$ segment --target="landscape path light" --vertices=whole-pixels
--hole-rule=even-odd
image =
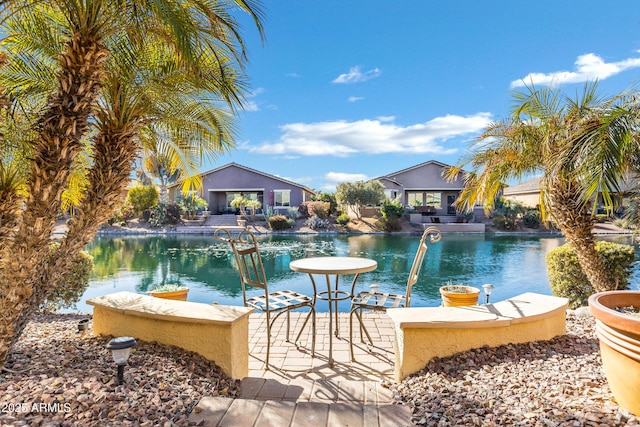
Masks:
[[[123,384],[124,367],[127,363],[130,353],[132,347],[136,346],[136,340],[132,337],[118,337],[113,339],[107,344],[106,348],[112,351],[113,359],[117,366],[117,385]]]
[[[490,303],[489,302],[489,298],[491,294],[494,287],[492,284],[485,284],[483,285],[482,285],[484,292],[486,296],[486,304]]]

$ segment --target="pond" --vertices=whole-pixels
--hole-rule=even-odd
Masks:
[[[209,236],[99,236],[86,248],[94,258],[94,266],[89,287],[76,307],[79,312],[92,312],[85,300],[112,292],[127,291],[143,293],[162,283],[179,283],[190,287],[188,300],[197,302],[242,305],[242,295],[238,272],[234,267],[233,255],[227,245]],[[430,244],[419,279],[412,292],[412,306],[438,306],[441,302],[438,288],[449,281],[479,287],[487,282],[495,286],[491,301],[497,301],[526,292],[551,294],[545,266],[545,254],[565,242],[563,238],[552,236],[497,235],[485,234],[444,234],[440,242]],[[308,275],[289,270],[290,261],[308,256],[356,256],[377,259],[378,267],[375,271],[362,274],[358,281],[358,289],[363,289],[374,283],[391,292],[404,293],[408,274],[419,242],[419,235],[259,235],[261,252],[270,290],[289,289],[311,295],[312,289]],[[631,282],[632,289],[640,289],[640,266],[636,261]],[[631,237],[619,236],[606,239],[631,245]],[[341,283],[341,287],[348,288],[351,282],[349,278]],[[326,304],[319,303],[318,311],[327,311]],[[636,258],[640,260],[640,249],[636,245]],[[348,310],[348,301],[339,310]],[[252,290],[249,295],[257,295],[260,290]]]

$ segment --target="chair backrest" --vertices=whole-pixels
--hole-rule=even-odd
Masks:
[[[234,238],[231,232],[227,229],[217,229],[214,235],[215,238],[229,243],[233,252],[240,275],[244,302],[246,306],[246,285],[263,289],[267,295],[268,291],[268,286],[264,269],[256,238],[251,232],[245,229]]]
[[[410,307],[411,290],[413,286],[417,281],[420,273],[424,258],[428,249],[427,244],[427,236],[430,236],[430,242],[434,243],[440,241],[441,237],[440,231],[435,227],[428,227],[423,233],[422,237],[411,268],[407,283],[406,294],[406,307]]]

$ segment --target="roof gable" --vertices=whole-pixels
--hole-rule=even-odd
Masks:
[[[284,183],[290,186],[294,186],[299,188],[307,192],[315,194],[315,191],[303,185],[285,179],[277,176],[273,175],[254,169],[248,167],[234,162],[232,162],[225,165],[200,173],[200,174],[204,181],[206,176],[216,173],[229,168],[236,168],[244,170],[250,173],[256,174],[271,179]],[[179,185],[179,183],[174,183],[173,186]]]
[[[430,160],[419,164],[376,178],[381,181],[387,181],[395,185],[403,187],[406,189],[423,190],[460,190],[465,187],[460,174],[456,180],[450,182],[442,176],[444,169],[451,166],[434,160]]]

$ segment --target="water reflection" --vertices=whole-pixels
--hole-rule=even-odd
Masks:
[[[239,277],[232,254],[227,245],[208,236],[102,237],[95,239],[87,248],[95,263],[89,288],[76,308],[81,311],[91,311],[85,303],[86,299],[117,291],[146,292],[157,285],[165,283],[179,283],[190,287],[189,300],[199,302],[242,305],[242,298]],[[485,283],[492,283],[495,287],[492,300],[500,300],[528,291],[550,294],[545,264],[546,253],[565,242],[562,238],[542,237],[447,234],[440,242],[429,245],[419,280],[413,291],[412,304],[416,306],[436,306],[440,304],[439,288],[449,280],[479,287]],[[406,285],[407,275],[419,242],[419,236],[357,235],[353,236],[337,235],[326,236],[304,235],[297,236],[263,235],[259,239],[265,270],[271,290],[288,289],[311,294],[309,276],[289,270],[289,261],[309,256],[357,256],[377,259],[378,267],[375,271],[360,275],[359,289],[376,282],[389,291],[403,293]],[[636,262],[631,283],[634,288],[638,288],[639,268]],[[607,240],[630,244],[630,237],[612,237]],[[340,309],[348,310],[347,301]],[[346,286],[351,282],[349,277],[342,286]],[[318,310],[327,310],[321,304]],[[250,291],[251,296],[260,291]]]

